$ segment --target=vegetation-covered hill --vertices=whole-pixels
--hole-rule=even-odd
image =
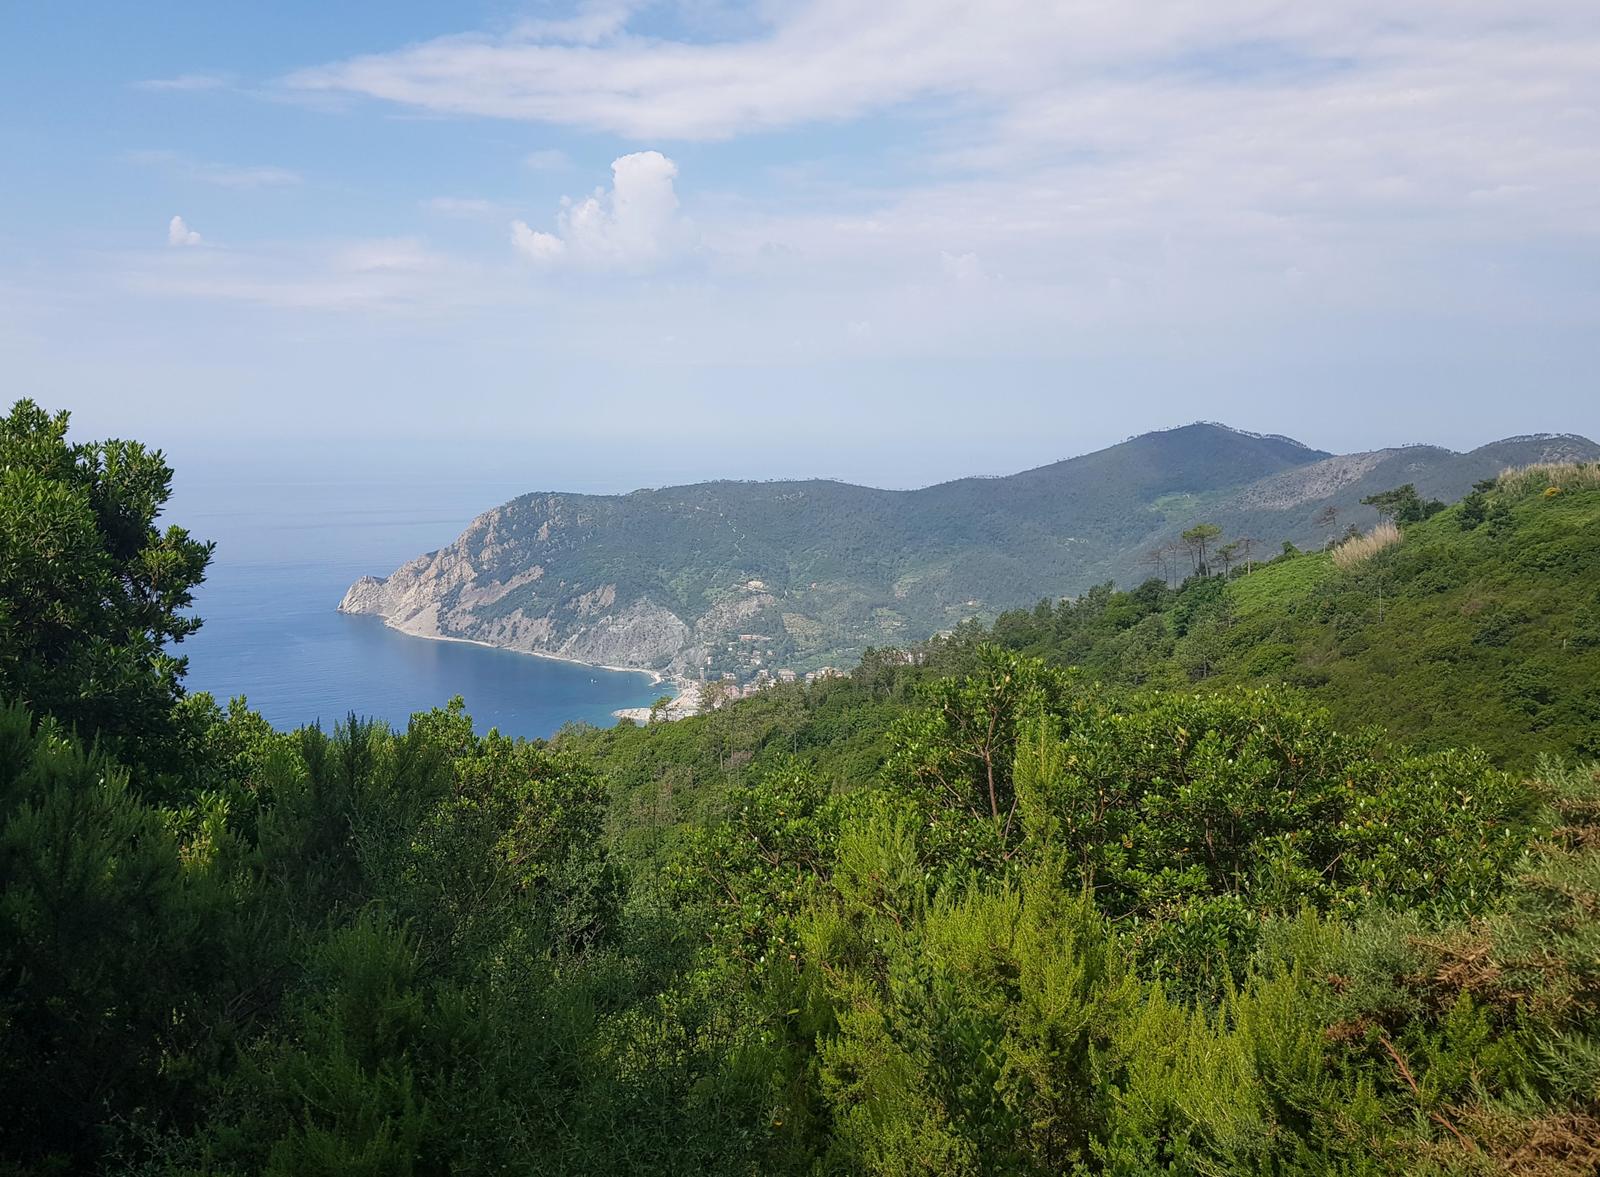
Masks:
[[[1411,656],[1461,654],[1447,681],[1508,763],[1521,763],[1516,734],[1564,751],[1582,748],[1577,725],[1535,725],[1495,681],[1588,630],[1600,466],[1528,471],[1398,534],[1325,556],[1288,555],[1261,570],[1098,592],[905,649],[873,650],[849,676],[782,686],[682,722],[571,729],[549,744],[477,736],[457,704],[416,716],[402,733],[353,718],[333,731],[276,732],[244,706],[181,695],[182,665],[163,646],[197,624],[181,614],[209,551],[179,531],[156,531],[169,474],[159,455],[119,444],[69,447],[64,424],[23,405],[0,425],[0,620],[10,621],[0,689],[0,1174],[111,1173],[157,1177],[368,1174],[1057,1175],[1230,1174],[1581,1177],[1600,1166],[1600,769],[1546,757],[1530,774],[1449,741],[1434,709],[1401,713],[1423,747],[1341,718],[1385,666],[1370,662],[1397,609],[1422,636]],[[1321,695],[1271,684],[1287,667]],[[1384,576],[1383,619],[1367,608]]]
[[[1335,458],[1292,441],[1199,424],[1139,437],[1102,451],[1003,478],[965,479],[915,491],[891,492],[831,482],[711,483],[615,496],[527,495],[484,514],[448,548],[420,557],[381,580],[369,577],[352,586],[340,608],[382,615],[396,628],[612,664],[749,677],[757,669],[804,669],[856,659],[867,646],[920,640],[951,626],[1047,595],[1073,595],[1107,578],[1131,584],[1154,567],[1175,568],[1170,545],[1183,528],[1204,517],[1254,541],[1253,551],[1274,550],[1281,541],[1320,542],[1331,530],[1376,518],[1358,499],[1404,481],[1452,499],[1509,464],[1600,455],[1595,444],[1571,436],[1513,439],[1463,455],[1427,447]]]
[[[1600,479],[1590,467],[1528,468],[1405,530],[1399,542],[1357,562],[1341,561],[1338,551],[1293,555],[1230,577],[1194,578],[1175,591],[1154,582],[1129,593],[1103,587],[1080,598],[1001,615],[992,637],[1012,649],[1083,668],[1108,682],[1176,686],[1280,681],[1310,689],[1345,723],[1378,724],[1407,740],[1437,747],[1476,744],[1507,760],[1529,765],[1540,753],[1600,757]]]

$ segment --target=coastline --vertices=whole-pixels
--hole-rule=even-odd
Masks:
[[[664,719],[670,721],[697,715],[700,710],[700,683],[679,675],[670,675],[653,669],[621,666],[594,662],[568,656],[497,645],[482,640],[435,633],[421,633],[391,624],[389,617],[379,614],[340,611],[344,615],[373,617],[382,622],[385,628],[402,635],[426,640],[467,644],[500,651],[618,673],[648,675],[653,687],[667,682],[673,689],[671,701],[665,711]],[[614,709],[610,714],[619,721],[628,720],[640,724],[649,723],[652,706]]]
[[[620,673],[648,675],[653,686],[669,680],[669,676],[653,669],[612,665],[594,662],[567,656],[497,645],[480,640],[441,634],[421,633],[390,624],[388,618],[378,614],[347,612],[341,611],[343,615],[373,617],[381,621],[384,627],[402,635],[427,640],[468,644],[490,649]]]
[[[676,692],[666,708],[662,717],[666,722],[700,714],[701,702],[700,683],[680,676],[671,676],[663,680],[670,682]],[[638,724],[647,724],[650,720],[652,707],[615,709],[611,714],[619,720],[630,720]]]

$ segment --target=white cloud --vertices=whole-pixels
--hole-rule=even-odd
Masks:
[[[291,86],[367,96],[439,112],[530,120],[641,138],[716,139],[826,121],[918,114],[886,152],[841,145],[806,182],[778,180],[770,196],[700,194],[706,252],[723,275],[782,275],[818,289],[838,274],[885,287],[927,281],[930,256],[938,256],[948,298],[970,298],[975,278],[1077,289],[1094,315],[1144,310],[1159,324],[1186,307],[1208,316],[1298,270],[1321,297],[1388,306],[1448,305],[1462,297],[1458,270],[1482,250],[1522,248],[1532,270],[1593,237],[1600,207],[1600,11],[1591,0],[1521,0],[1511,21],[1501,0],[1412,0],[1398,18],[1390,0],[1290,5],[1277,0],[1155,0],[1131,6],[1076,0],[881,0],[801,0],[760,8],[761,22],[709,41],[671,40],[597,17],[582,38],[527,24],[502,35],[460,35],[301,72]],[[653,254],[626,231],[613,191],[568,206],[555,226],[513,225],[516,249],[541,264],[639,266]],[[1052,288],[1048,307],[1070,303]]]
[[[1289,5],[1277,0],[1153,0],[1135,5],[1039,0],[996,0],[980,5],[961,0],[813,0],[783,6],[759,35],[697,43],[630,34],[623,9],[591,10],[578,37],[564,26],[534,21],[499,36],[463,34],[301,71],[286,79],[292,88],[349,92],[439,111],[558,123],[638,137],[713,138],[810,122],[847,119],[919,99],[946,97],[1003,104],[1043,89],[1131,76],[1147,78],[1149,89],[1198,89],[1227,76],[1275,79],[1362,68],[1374,62],[1420,67],[1452,46],[1490,50],[1479,64],[1494,67],[1495,50],[1530,39],[1571,47],[1592,64],[1598,25],[1590,0],[1523,0],[1512,22],[1495,0],[1412,0],[1399,20],[1389,0],[1348,0],[1326,5]]]
[[[1369,354],[1431,332],[1484,338],[1484,324],[1599,321],[1600,304],[1584,269],[1600,220],[1600,20],[1592,0],[1522,0],[1512,21],[1500,0],[1413,0],[1401,16],[1380,0],[1302,6],[1267,0],[1112,5],[1079,0],[997,0],[993,5],[795,0],[745,7],[760,14],[709,43],[662,39],[592,9],[587,25],[523,25],[504,35],[452,37],[299,75],[297,85],[400,102],[433,114],[492,115],[595,129],[667,148],[617,159],[609,185],[535,212],[455,196],[423,202],[431,214],[486,218],[497,254],[475,266],[391,242],[314,253],[285,242],[223,264],[218,248],[171,252],[143,280],[145,289],[293,308],[357,309],[406,317],[469,305],[492,327],[536,322],[549,354],[606,359],[672,334],[675,357],[754,364],[785,355],[973,359],[1150,354],[1150,339],[1188,339],[1233,358],[1323,333]],[[826,120],[872,119],[844,136],[765,137],[751,147],[676,151],[670,139],[715,139]],[[518,261],[565,274],[666,271],[654,282],[528,282]],[[673,154],[693,178],[694,229],[683,219]],[[560,142],[587,159],[596,141],[529,130],[532,143]],[[561,151],[525,156],[529,169],[571,167]],[[692,249],[695,266],[669,265]]]
[[[174,215],[169,222],[167,239],[169,246],[180,247],[200,245],[202,239],[199,233],[190,229],[181,215]]]
[[[521,219],[511,222],[511,239],[513,247],[531,261],[541,265],[554,264],[565,255],[565,244],[560,238],[548,233],[533,230]]]
[[[670,260],[680,254],[690,245],[692,230],[678,213],[679,203],[673,184],[679,170],[674,162],[657,151],[645,151],[622,156],[612,163],[612,185],[609,190],[599,189],[581,201],[563,200],[555,234],[536,230],[520,219],[510,224],[513,248],[538,265],[566,262],[592,269],[640,270]]]

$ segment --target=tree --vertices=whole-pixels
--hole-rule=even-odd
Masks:
[[[1063,693],[1063,680],[1037,660],[1020,657],[988,644],[978,650],[974,672],[958,678],[943,678],[929,685],[924,692],[925,707],[904,717],[892,732],[895,749],[889,761],[901,777],[928,788],[941,805],[993,824],[1003,847],[1013,832],[1017,799],[1011,780],[1018,723],[1048,707]]]
[[[127,773],[98,750],[87,750],[46,717],[35,717],[19,705],[0,706],[0,1108],[0,1169],[9,1172],[89,1172],[114,1120],[182,1101],[207,1050],[202,1024],[222,945],[216,922],[229,900],[212,884],[213,854],[198,842],[182,849],[162,812],[141,802],[127,787]],[[227,840],[212,822],[213,846]]]
[[[1315,518],[1315,523],[1319,526],[1327,528],[1328,535],[1324,543],[1324,550],[1333,544],[1333,536],[1339,516],[1339,511],[1337,507],[1330,503],[1321,510]]]
[[[1219,546],[1216,550],[1217,558],[1223,563],[1223,574],[1225,578],[1229,573],[1233,564],[1241,555],[1242,543],[1236,540]]]
[[[699,710],[704,713],[714,711],[725,705],[732,697],[733,691],[732,684],[722,679],[715,679],[702,683],[699,689]]]
[[[161,453],[132,441],[68,442],[68,413],[49,414],[29,400],[21,400],[0,423],[0,696],[49,714],[114,747],[119,757],[139,767],[156,768],[172,731],[186,660],[167,653],[166,644],[180,642],[199,628],[200,619],[184,615],[211,559],[213,545],[192,539],[182,527],[159,531],[155,524],[170,494],[172,474]]]
[[[1402,486],[1368,496],[1361,500],[1362,504],[1373,507],[1384,518],[1399,524],[1420,522],[1444,509],[1445,505],[1441,500],[1421,500],[1413,483]]]
[[[1223,530],[1216,525],[1208,523],[1199,523],[1181,533],[1181,538],[1190,552],[1194,562],[1194,572],[1199,575],[1208,575],[1207,554],[1207,546],[1214,540],[1221,536]]]

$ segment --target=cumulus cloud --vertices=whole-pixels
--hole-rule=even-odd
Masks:
[[[1224,306],[1237,288],[1295,268],[1325,291],[1343,274],[1353,299],[1454,297],[1460,282],[1444,277],[1424,291],[1420,278],[1450,273],[1486,243],[1534,242],[1547,257],[1593,236],[1600,176],[1600,12],[1591,0],[1520,0],[1515,21],[1493,0],[1413,0],[1399,21],[1389,0],[1290,5],[1277,0],[1152,0],[1138,5],[1021,0],[976,5],[955,0],[797,0],[768,7],[724,36],[676,39],[631,23],[626,9],[587,9],[582,27],[525,24],[501,33],[457,35],[309,69],[286,79],[291,88],[356,94],[440,113],[520,119],[643,139],[717,140],[810,124],[889,117],[913,104],[920,118],[899,151],[867,160],[846,144],[808,183],[790,182],[771,200],[729,202],[706,220],[705,244],[721,265],[816,274],[849,270],[880,280],[926,278],[932,254],[952,289],[974,278],[1079,282],[1091,303],[1105,289],[1147,305],[1183,297],[1202,307]],[[539,264],[640,265],[614,189],[565,208],[558,224],[515,223],[515,248]]]
[[[178,247],[195,246],[200,244],[202,239],[199,233],[191,229],[181,215],[174,215],[171,219],[168,226],[168,246]]]
[[[534,263],[542,265],[553,264],[561,259],[565,252],[565,244],[561,238],[549,233],[533,230],[522,220],[514,220],[511,224],[511,239],[514,249]]]
[[[518,252],[537,265],[549,266],[565,262],[592,269],[639,270],[667,261],[682,253],[690,243],[691,229],[679,213],[679,203],[673,183],[679,172],[673,161],[655,150],[624,155],[612,163],[612,185],[581,200],[563,199],[555,233],[536,230],[520,219],[510,223],[512,245]]]
[[[631,23],[627,6],[584,9],[578,22],[533,22],[335,62],[288,78],[289,87],[388,101],[432,114],[501,117],[602,133],[531,138],[587,153],[613,135],[666,148],[619,159],[603,188],[533,212],[461,200],[429,202],[433,213],[486,217],[501,266],[471,275],[471,295],[540,308],[554,347],[610,355],[631,325],[672,316],[682,352],[757,359],[792,346],[905,355],[1062,355],[1079,346],[1140,353],[1153,328],[1196,327],[1195,339],[1350,322],[1362,316],[1408,323],[1569,322],[1595,315],[1596,297],[1575,259],[1590,256],[1600,206],[1600,11],[1591,0],[1521,0],[1511,21],[1502,0],[1413,0],[1399,19],[1390,0],[1295,6],[1276,0],[1152,0],[1140,5],[1024,0],[975,5],[949,0],[798,0],[755,6],[701,40],[662,31],[695,24],[684,15]],[[304,281],[228,278],[252,297],[410,308],[438,279],[402,264],[358,265]],[[715,170],[717,190],[696,187],[692,231],[677,201],[673,140],[713,140],[861,119],[850,135],[764,137],[760,150],[697,148],[692,176]],[[694,283],[520,283],[504,252],[532,267],[567,273],[650,271],[695,248]],[[177,283],[222,250],[163,257]],[[572,167],[564,154],[547,149],[522,158],[528,170]]]

